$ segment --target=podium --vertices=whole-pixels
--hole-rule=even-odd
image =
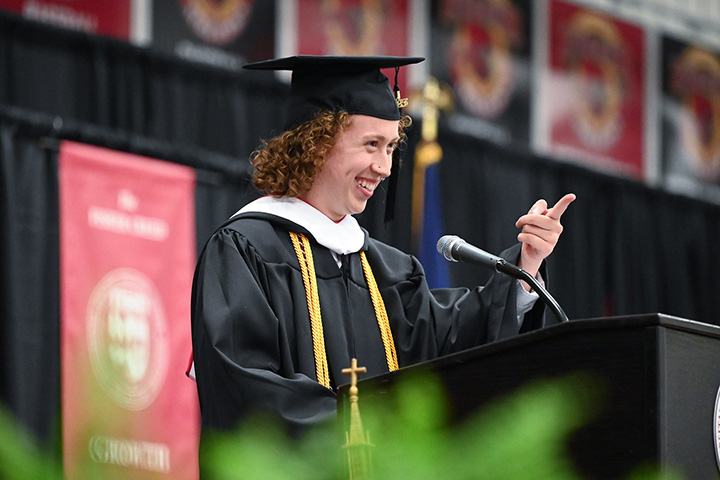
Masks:
[[[358,384],[361,407],[380,400],[390,392],[398,379],[413,372],[428,370],[436,374],[444,385],[452,411],[453,421],[461,421],[498,396],[510,394],[527,383],[579,373],[588,375],[604,389],[603,401],[599,413],[568,439],[569,456],[585,479],[615,479],[624,477],[642,462],[681,472],[685,479],[710,480],[720,478],[717,456],[720,414],[716,405],[720,384],[720,327],[660,314],[632,316],[578,320],[556,325],[404,368],[394,372],[361,380]],[[341,413],[347,400],[347,387],[339,388],[339,408]]]

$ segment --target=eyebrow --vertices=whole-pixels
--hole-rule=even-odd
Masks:
[[[383,141],[388,140],[388,138],[381,134],[372,133],[361,136],[363,137],[360,138],[364,141],[372,139],[376,139],[383,140]],[[395,143],[399,142],[400,138],[399,135],[397,135],[393,137],[392,138],[388,143]]]

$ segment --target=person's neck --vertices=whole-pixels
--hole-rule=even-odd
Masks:
[[[302,196],[298,196],[297,198],[302,201],[314,208],[330,219],[332,221],[335,223],[340,223],[347,216],[345,215],[344,215],[338,219],[335,218],[322,209],[317,207],[313,202],[309,201],[306,197]]]

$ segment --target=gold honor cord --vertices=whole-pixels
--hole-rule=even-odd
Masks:
[[[326,387],[331,389],[322,322],[316,278],[311,248],[307,237],[290,232],[290,236],[300,265],[304,285],[311,324],[311,330],[313,342],[313,347],[316,369],[317,382]]]
[[[398,365],[397,356],[385,306],[364,251],[360,251],[361,260],[363,269],[370,292],[371,297],[382,339],[386,355],[386,360],[390,372],[398,369]]]
[[[305,235],[289,232],[300,266],[306,293],[306,298],[310,317],[317,378],[319,383],[330,389],[328,366],[316,278],[313,259],[309,241]],[[397,356],[386,310],[371,269],[364,252],[360,251],[364,274],[370,291],[371,299],[382,338],[387,363],[389,371],[398,370]]]

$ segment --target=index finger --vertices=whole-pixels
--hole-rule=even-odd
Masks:
[[[562,197],[551,209],[547,211],[547,216],[555,220],[559,220],[560,218],[566,210],[570,203],[572,203],[576,198],[575,194],[569,193]]]

